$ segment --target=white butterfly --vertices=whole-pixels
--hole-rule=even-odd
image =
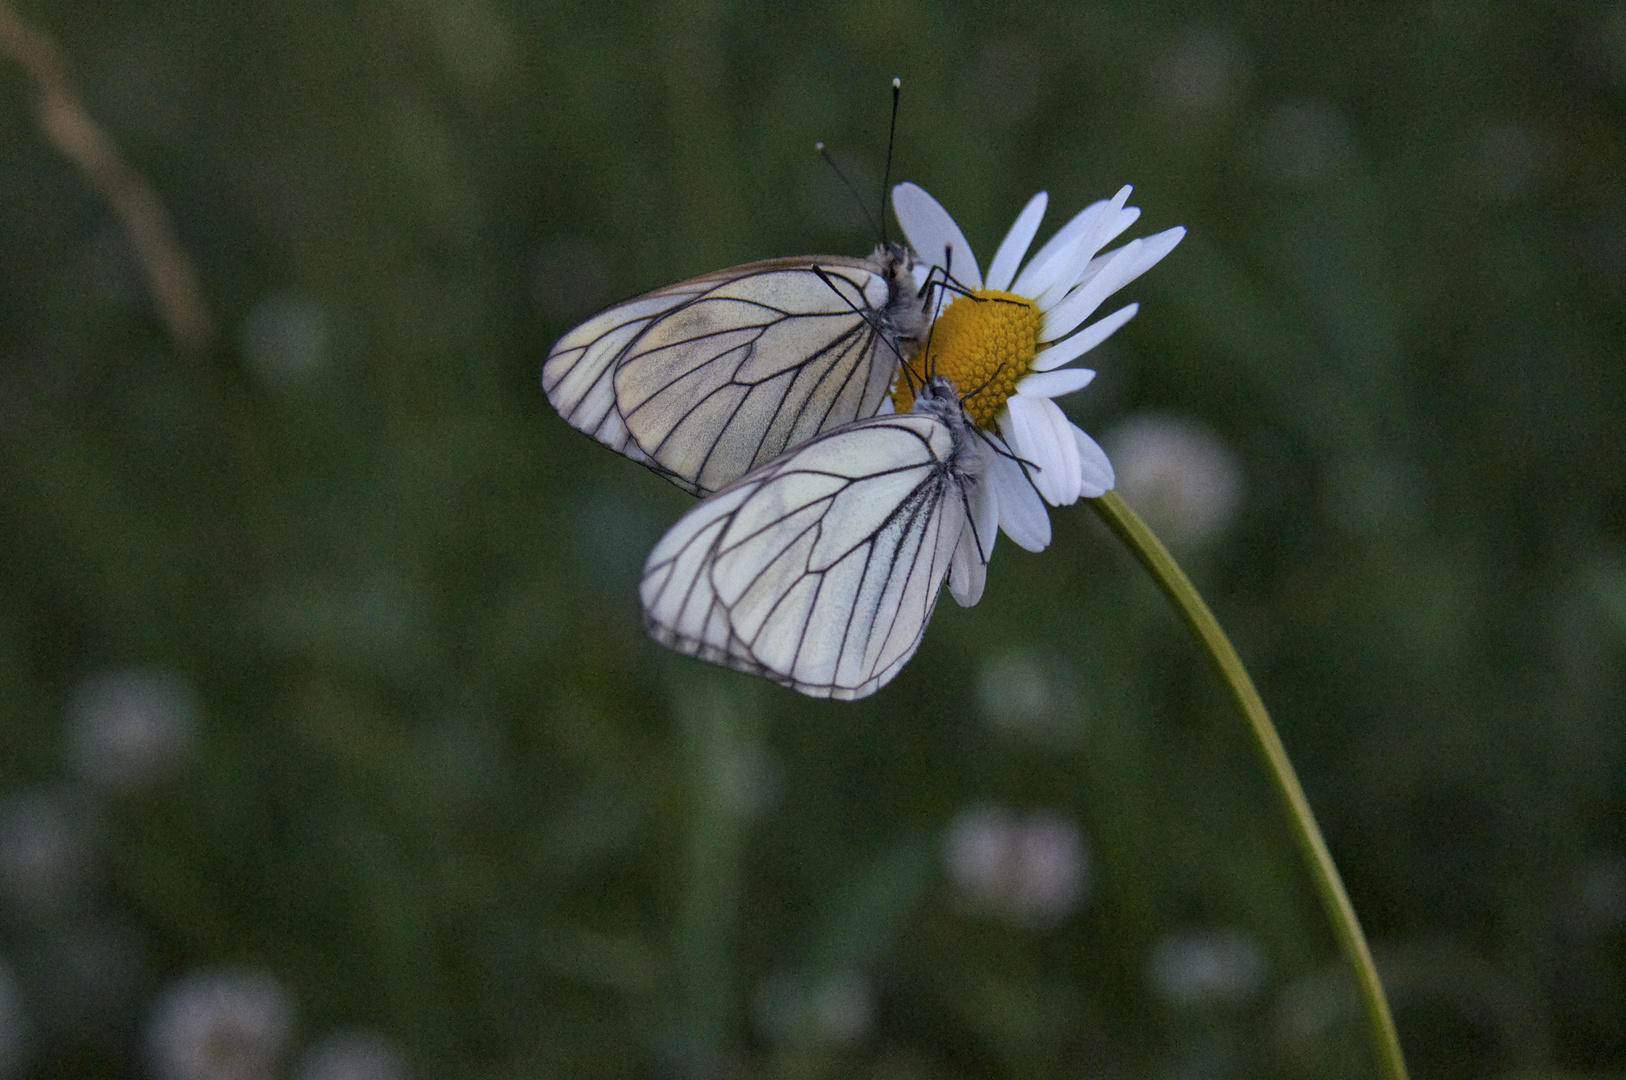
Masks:
[[[646,626],[657,640],[680,652],[772,679],[810,696],[852,699],[867,696],[889,681],[917,650],[946,576],[956,599],[968,607],[980,597],[998,520],[996,500],[984,497],[984,458],[978,434],[950,380],[933,376],[923,385],[910,412],[858,420],[811,438],[696,505],[659,541],[646,562],[640,590]]]
[[[746,264],[674,284],[614,306],[566,334],[552,347],[541,372],[549,402],[575,427],[698,495],[718,490],[819,433],[876,413],[885,407],[901,360],[913,354],[927,325],[926,301],[914,282],[908,248],[886,243],[865,259],[836,256],[787,257]]]

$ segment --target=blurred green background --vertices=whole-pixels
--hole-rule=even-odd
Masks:
[[[880,190],[890,77],[905,80],[894,173],[937,194],[985,260],[1032,191],[1051,191],[1050,224],[1133,181],[1142,234],[1184,223],[1189,239],[1125,293],[1143,312],[1093,358],[1101,378],[1066,406],[1115,453],[1126,496],[1167,536],[1237,642],[1280,726],[1375,946],[1416,1077],[1599,1077],[1626,1070],[1626,3],[1253,4],[738,2],[21,0],[78,71],[84,104],[167,204],[221,332],[201,354],[173,347],[109,205],[40,131],[22,67],[0,66],[0,1071],[22,1078],[763,1077],[1363,1077],[1376,1075],[1336,950],[1245,731],[1161,598],[1083,506],[1055,511],[1055,543],[1039,556],[1002,542],[978,608],[942,604],[918,657],[884,691],[858,704],[823,703],[665,653],[642,633],[635,587],[645,553],[689,498],[568,428],[541,396],[537,368],[552,340],[598,308],[641,290],[756,257],[872,248],[862,212],[810,149],[825,140],[865,194]],[[318,1052],[359,1030],[376,1054]]]

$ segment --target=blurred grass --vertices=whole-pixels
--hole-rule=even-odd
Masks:
[[[48,912],[0,897],[0,949],[30,1023],[24,1077],[139,1075],[139,1028],[158,989],[183,971],[235,961],[271,969],[299,1002],[301,1041],[348,1023],[385,1029],[424,1076],[1371,1076],[1317,908],[1239,725],[1152,587],[1081,510],[1057,512],[1055,543],[1040,557],[1002,545],[980,606],[941,609],[919,657],[880,695],[849,707],[813,702],[667,655],[641,634],[634,589],[642,557],[687,498],[568,429],[539,394],[536,369],[550,342],[599,305],[752,257],[870,249],[862,215],[809,150],[823,139],[866,191],[879,190],[889,77],[905,79],[896,171],[942,198],[986,257],[1028,195],[1046,187],[1062,215],[1133,180],[1144,233],[1183,222],[1190,238],[1130,292],[1144,311],[1095,358],[1102,377],[1068,406],[1096,433],[1147,407],[1201,419],[1241,460],[1246,498],[1230,532],[1189,556],[1191,570],[1259,680],[1392,981],[1402,1036],[1419,1077],[1626,1073],[1626,822],[1620,582],[1626,579],[1626,172],[1626,8],[1612,4],[1258,5],[587,4],[444,0],[258,5],[25,3],[77,67],[87,107],[165,199],[229,340],[198,361],[172,351],[110,212],[36,129],[17,68],[0,76],[0,794],[67,790],[90,804],[93,871],[73,901]],[[956,901],[939,864],[940,835],[958,809],[983,801],[1075,816],[1091,846],[1095,884],[1081,911],[1052,928],[1011,925]],[[180,672],[202,692],[204,731],[185,770],[141,797],[86,792],[69,755],[68,701],[82,678],[131,663]],[[1147,973],[1155,943],[1183,927],[1237,927],[1258,944],[1268,975],[1257,996],[1190,1007],[1164,999]],[[1062,750],[985,724],[976,690],[980,666],[1016,652],[1076,686],[1083,741]],[[760,1015],[774,976],[852,973],[869,989],[871,1018],[855,1042],[783,1035]],[[120,941],[127,989],[91,1021],[70,1005],[113,972],[63,959],[85,926]],[[745,785],[732,811],[715,785]]]

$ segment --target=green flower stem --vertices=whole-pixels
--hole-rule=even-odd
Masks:
[[[1308,865],[1335,935],[1354,972],[1379,1062],[1388,1080],[1406,1080],[1407,1072],[1389,1007],[1361,926],[1284,747],[1244,666],[1214,616],[1169,552],[1138,516],[1112,491],[1086,502],[1147,570],[1204,648],[1250,728],[1288,810],[1297,843]]]

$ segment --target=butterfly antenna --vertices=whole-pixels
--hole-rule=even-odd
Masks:
[[[944,279],[932,283],[941,293],[945,292],[967,297],[978,302],[992,302],[1021,303],[1021,301],[1006,300],[998,297],[978,297],[973,294],[973,290],[963,283],[945,274]]]
[[[924,380],[917,377],[912,367],[909,359],[902,358],[900,353],[900,372],[905,378],[912,395],[917,393]]]
[[[990,301],[1022,305],[1026,301],[1009,299],[1001,297],[983,297],[975,296],[971,287],[957,279],[945,265],[933,264],[917,293],[916,297],[924,297],[933,288],[939,289],[939,303],[943,292],[951,292],[959,296],[967,296],[978,301]],[[949,245],[945,245],[945,263],[952,261],[952,252]]]
[[[890,184],[890,175],[901,91],[901,78],[895,76],[892,81],[892,104],[886,160],[884,171],[880,205],[882,226],[881,231],[882,245],[889,243],[886,228],[886,207]]]
[[[997,455],[1017,463],[1024,470],[1024,476],[1037,492],[1037,486],[1033,481],[1027,470],[1042,471],[1042,467],[1036,463],[1014,453],[1002,444],[1002,440],[994,436],[979,425],[974,425],[973,430]]]
[[[891,338],[887,334],[879,332],[877,317],[872,309],[858,305],[855,301],[839,288],[826,269],[814,263],[810,269],[824,284],[856,314],[870,324],[874,333],[898,359],[901,369],[909,374],[908,361]],[[911,388],[913,384],[911,372]]]
[[[1021,479],[1028,481],[1028,486],[1038,493],[1039,487],[1033,480],[1033,472],[1044,472],[1044,466],[1036,462],[1031,462],[1025,457],[1011,453],[1002,443],[1001,439],[996,439],[979,425],[974,425],[971,429],[977,433],[977,437],[989,445],[989,449],[1005,459],[1016,463],[1016,467],[1021,468]]]
[[[975,425],[974,430],[995,453],[1016,463],[1023,468],[1025,476],[1037,491],[1037,486],[1033,483],[1031,475],[1026,474],[1028,469],[1043,471],[1041,466],[1012,452],[1002,444],[1002,440],[995,437],[979,425]],[[1001,363],[985,383],[960,398],[961,407],[964,408],[965,403],[982,392],[996,380],[1005,365]]]
[[[839,288],[825,269],[817,264],[811,264],[810,269],[837,297],[874,329],[879,329],[880,317],[869,307],[861,306]],[[901,355],[886,335],[882,334],[882,338],[901,360]]]
[[[932,373],[929,364],[931,357],[931,342],[941,310],[943,290],[939,288],[937,296],[934,301],[934,306],[926,340],[922,348],[926,363],[924,367],[924,378],[930,378]],[[950,273],[947,267],[952,261],[952,248],[949,244],[944,246],[945,259],[944,274],[946,280]],[[928,279],[928,288],[930,280],[930,273]]]
[[[949,265],[933,265],[925,281],[917,295],[924,296],[927,289],[935,287],[942,292],[951,292],[959,296],[964,296],[978,302],[991,302],[1027,306],[1029,302],[1024,299],[992,296],[977,296],[971,287],[953,275]],[[952,252],[950,245],[944,245],[945,264],[951,264]],[[936,278],[940,271],[941,279]]]
[[[870,214],[855,186],[835,162],[827,150],[824,143],[820,141],[815,144],[815,149],[823,158],[853,197],[871,230],[872,234],[885,235],[884,222],[878,228],[874,218]]]

